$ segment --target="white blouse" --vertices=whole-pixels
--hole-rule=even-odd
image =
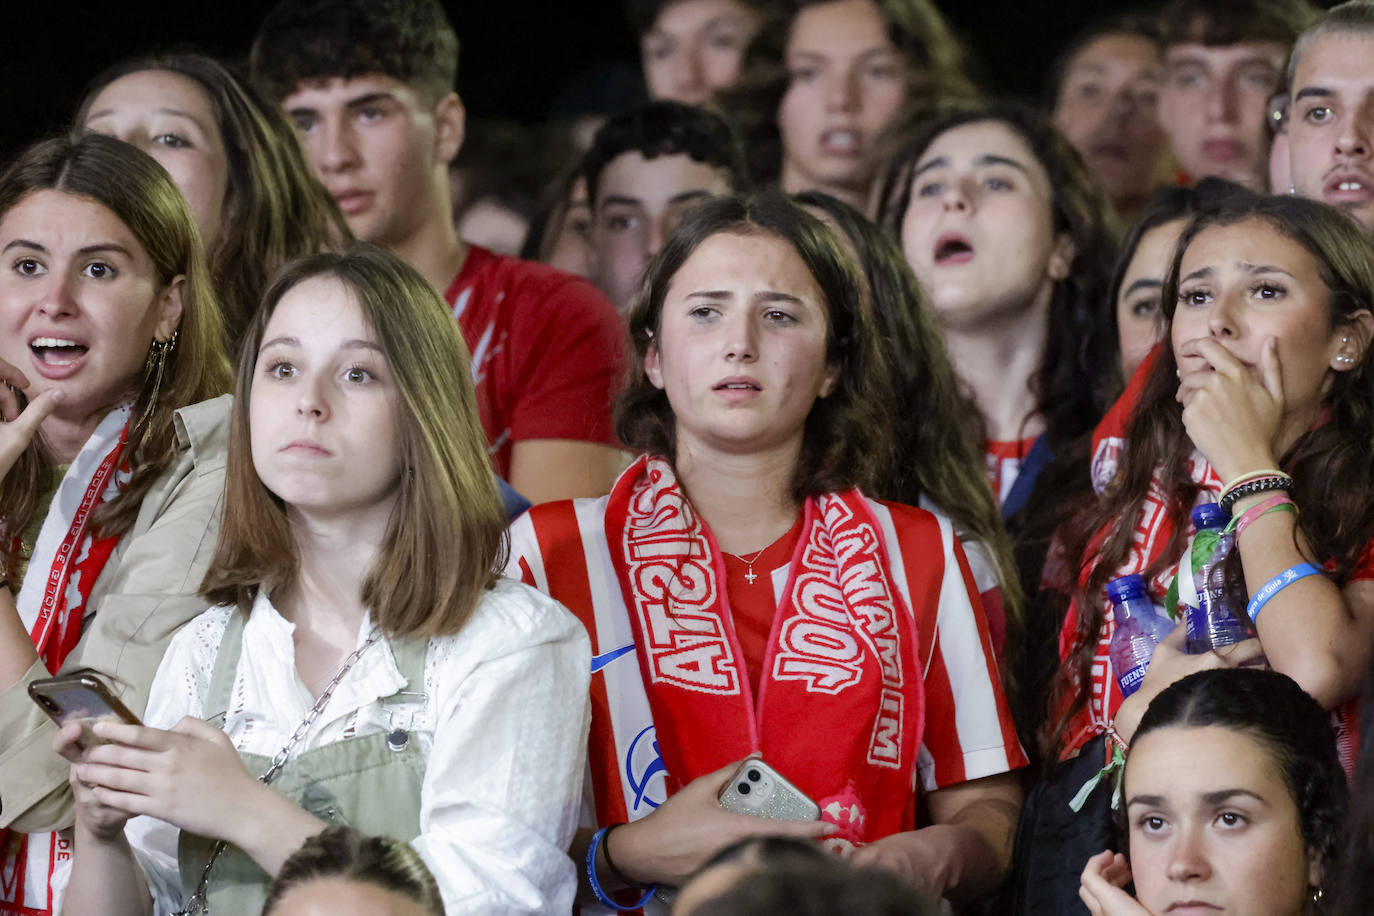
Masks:
[[[423,691],[413,704],[381,706],[380,699],[393,695],[404,683],[385,638],[367,650],[349,671],[295,754],[345,738],[404,727],[419,743],[427,764],[421,794],[420,835],[411,842],[436,877],[448,914],[570,913],[577,883],[575,867],[567,853],[577,821],[589,723],[590,649],[583,626],[557,602],[517,582],[502,578],[458,634],[429,641]],[[275,756],[315,702],[295,671],[293,627],[261,593],[243,631],[243,648],[223,729],[240,752]],[[216,653],[233,609],[217,606],[198,616],[174,636],[153,682],[145,723],[168,729],[184,716],[203,718],[221,711],[204,709]],[[148,876],[157,914],[173,912],[184,903],[177,867],[177,828],[148,816],[130,820],[125,832]],[[360,646],[374,628],[365,620],[357,639]]]

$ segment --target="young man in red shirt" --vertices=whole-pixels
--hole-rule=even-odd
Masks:
[[[464,140],[465,111],[455,86],[458,40],[438,0],[286,0],[268,13],[253,44],[251,63],[253,81],[292,118],[311,166],[338,203],[356,237],[391,248],[422,273],[450,304],[469,347],[482,420],[495,470],[533,502],[606,493],[623,463],[611,426],[610,411],[623,363],[623,327],[612,306],[591,284],[541,265],[494,254],[461,241],[451,219],[448,168]]]

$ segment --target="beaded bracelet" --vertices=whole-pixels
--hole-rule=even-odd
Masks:
[[[1305,562],[1294,565],[1275,576],[1257,591],[1247,605],[1247,612],[1252,621],[1257,623],[1257,616],[1272,597],[1294,582],[1313,575],[1322,575],[1324,571],[1310,563]]]
[[[619,911],[626,912],[640,909],[653,897],[657,890],[657,885],[650,885],[641,899],[629,906],[619,904],[606,893],[599,883],[596,872],[596,853],[605,836],[616,824],[599,829],[595,832],[589,845],[585,865],[590,887],[597,900],[606,907]]]
[[[1282,492],[1248,509],[1232,521],[1231,525],[1236,539],[1255,521],[1261,517],[1276,511],[1286,511],[1297,512],[1297,507],[1286,492]]]
[[[1292,479],[1290,475],[1279,469],[1270,468],[1266,469],[1260,469],[1239,475],[1221,488],[1223,493],[1243,483],[1256,479],[1264,477],[1279,477]]]
[[[1266,491],[1278,490],[1291,491],[1294,485],[1292,478],[1286,476],[1282,477],[1273,476],[1255,479],[1238,485],[1223,492],[1219,501],[1220,508],[1224,511],[1229,512],[1231,507],[1238,499]]]

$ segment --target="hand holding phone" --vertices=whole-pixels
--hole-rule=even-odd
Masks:
[[[804,793],[760,758],[751,758],[744,761],[718,796],[719,806],[735,813],[780,820],[815,821],[821,817],[820,807]]]
[[[28,686],[29,696],[60,728],[71,723],[80,723],[82,730],[81,749],[85,749],[109,742],[94,735],[90,726],[102,719],[114,719],[130,724],[138,725],[143,723],[113,693],[94,671],[84,670],[60,676],[32,681]]]

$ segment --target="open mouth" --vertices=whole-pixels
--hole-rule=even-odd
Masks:
[[[862,149],[862,138],[859,132],[851,129],[833,129],[825,132],[821,135],[820,142],[821,151],[827,155],[842,156],[858,156]]]
[[[1324,196],[1329,203],[1339,203],[1349,201],[1362,201],[1374,196],[1374,180],[1361,175],[1348,174],[1332,177],[1324,186]]]
[[[973,245],[964,237],[948,233],[937,240],[934,251],[934,260],[937,265],[943,265],[964,263],[972,259],[974,255]]]
[[[733,390],[748,391],[758,391],[762,389],[756,384],[744,382],[725,382],[715,386],[714,390],[723,391]]]
[[[72,340],[53,337],[39,337],[30,342],[30,349],[44,365],[59,367],[73,364],[88,352],[88,347]]]

